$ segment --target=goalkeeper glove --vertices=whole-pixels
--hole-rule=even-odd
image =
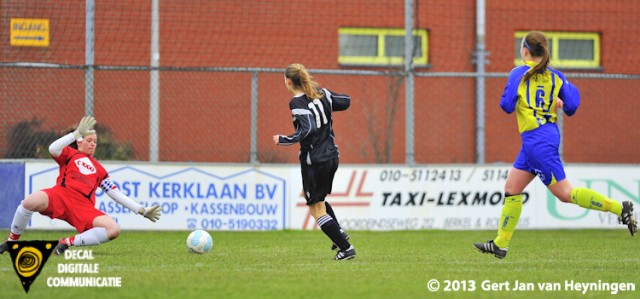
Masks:
[[[161,213],[159,205],[155,205],[150,207],[144,208],[146,207],[140,207],[139,211],[137,212],[150,220],[150,221],[155,222],[160,219]]]
[[[74,139],[78,140],[78,139],[87,135],[95,134],[96,133],[94,129],[93,128],[96,123],[96,119],[90,116],[86,116],[81,119],[81,120],[77,128],[73,133],[73,135]]]

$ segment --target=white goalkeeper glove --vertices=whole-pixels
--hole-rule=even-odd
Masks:
[[[93,128],[96,123],[96,121],[94,117],[88,116],[84,116],[81,120],[77,128],[73,133],[73,137],[77,140],[82,137],[96,133],[94,129]]]
[[[155,205],[150,207],[144,208],[146,207],[140,207],[139,211],[137,212],[150,220],[150,221],[155,222],[160,219],[161,213],[161,211],[159,205]]]

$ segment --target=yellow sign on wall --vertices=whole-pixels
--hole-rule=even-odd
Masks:
[[[10,32],[10,45],[15,46],[47,47],[49,46],[49,19],[36,19],[16,18],[12,18],[10,24],[11,27]]]

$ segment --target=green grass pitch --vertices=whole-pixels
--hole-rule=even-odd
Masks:
[[[494,237],[494,231],[405,231],[383,232],[351,231],[351,240],[357,251],[357,258],[350,261],[334,261],[329,240],[319,231],[223,232],[210,231],[214,241],[213,251],[204,255],[188,253],[186,246],[187,231],[148,232],[124,231],[117,240],[96,247],[72,247],[72,249],[91,249],[94,260],[67,260],[62,256],[51,256],[43,270],[32,285],[29,293],[25,294],[13,269],[9,254],[0,255],[0,298],[273,298],[530,298],[541,295],[550,298],[639,298],[640,290],[618,292],[590,290],[586,292],[564,289],[566,279],[581,283],[631,283],[640,288],[640,240],[629,236],[625,229],[615,230],[517,230],[505,260],[474,251],[472,243]],[[89,276],[121,277],[122,288],[59,288],[46,286],[48,277]],[[99,274],[61,274],[57,272],[60,263],[99,263]],[[512,291],[515,281],[535,283],[558,283],[563,286],[561,291]],[[23,236],[23,240],[53,240],[69,235],[71,231],[46,231],[28,230]],[[510,291],[482,290],[483,281],[495,283],[494,288],[509,282]],[[428,290],[428,281],[437,279],[441,288],[434,292]],[[8,230],[1,230],[0,234],[8,235]],[[443,291],[448,283],[450,291]]]

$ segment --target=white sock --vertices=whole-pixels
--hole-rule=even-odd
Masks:
[[[95,227],[75,236],[74,241],[72,245],[75,246],[87,246],[98,245],[110,241],[107,236],[107,232],[105,228],[101,227]]]
[[[20,203],[15,212],[13,220],[11,226],[11,233],[17,235],[21,235],[24,231],[29,223],[31,219],[33,212],[28,210],[21,205]]]

